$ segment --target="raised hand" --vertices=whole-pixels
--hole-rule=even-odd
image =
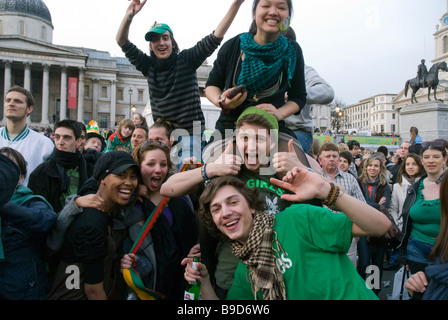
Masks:
[[[284,194],[280,198],[290,201],[294,201],[301,202],[312,199],[317,198],[322,200],[326,198],[330,190],[330,185],[326,180],[322,179],[320,175],[298,167],[296,167],[289,171],[286,175],[282,180],[283,181],[273,178],[270,179],[271,183],[294,193],[292,194]]]
[[[132,1],[127,10],[127,13],[131,15],[132,17],[136,15],[137,13],[141,11],[147,0],[139,1],[141,0],[129,0],[127,1]]]
[[[300,162],[294,149],[293,142],[292,138],[288,143],[288,152],[278,152],[274,154],[272,159],[274,167],[278,173],[287,173],[295,167],[303,168],[304,170],[308,168]]]
[[[237,175],[241,168],[242,161],[241,157],[234,154],[233,151],[234,150],[233,141],[229,141],[229,142],[226,148],[219,158],[218,158],[212,163],[207,166],[207,174],[211,179],[211,177],[228,175]]]

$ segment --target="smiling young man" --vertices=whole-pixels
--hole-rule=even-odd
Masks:
[[[201,40],[192,48],[181,51],[174,38],[172,29],[165,23],[155,23],[145,35],[145,40],[149,41],[150,57],[139,49],[128,39],[129,31],[133,18],[138,14],[147,1],[133,0],[127,9],[126,13],[117,33],[116,41],[132,64],[147,78],[149,88],[152,113],[154,121],[160,118],[172,122],[176,129],[184,129],[190,135],[190,139],[184,136],[181,141],[182,145],[179,169],[183,164],[182,158],[194,156],[199,160],[201,156],[201,144],[202,132],[205,128],[205,120],[202,112],[196,71],[202,64],[218,47],[231,24],[244,0],[233,0],[229,10],[213,32]],[[195,122],[199,128],[194,128]]]
[[[132,150],[138,149],[136,148],[143,143],[148,140],[148,128],[143,126],[136,126],[132,134],[131,139],[131,146]]]
[[[232,286],[227,296],[229,300],[248,300],[253,299],[276,300],[286,299],[291,300],[341,300],[378,299],[362,280],[346,255],[353,236],[376,235],[383,235],[391,225],[388,219],[380,212],[343,192],[337,193],[338,187],[329,183],[319,175],[303,169],[295,168],[284,177],[283,181],[272,179],[272,183],[289,190],[291,194],[282,196],[286,200],[300,202],[309,199],[317,198],[334,204],[342,213],[334,213],[325,208],[303,204],[293,204],[285,210],[274,216],[261,209],[257,194],[246,187],[241,181],[234,177],[220,177],[213,180],[206,187],[200,199],[199,217],[207,226],[210,232],[230,239],[233,254],[241,259]],[[185,275],[187,281],[201,280],[201,295],[204,300],[217,298],[210,283],[208,272],[204,264],[198,263],[198,270],[191,269],[191,258],[187,258],[181,263],[188,264]]]
[[[53,207],[58,214],[64,206],[66,197],[72,194],[76,194],[85,181],[88,179],[87,166],[84,158],[77,148],[81,134],[80,126],[73,120],[63,120],[56,123],[54,127],[55,146],[49,160],[38,166],[30,175],[28,187],[36,194],[41,195],[48,200]]]
[[[18,86],[14,86],[8,90],[5,97],[4,104],[4,114],[7,120],[6,126],[0,129],[0,147],[10,147],[20,152],[26,160],[28,174],[21,183],[25,186],[27,186],[30,173],[41,163],[48,159],[54,147],[53,142],[44,135],[38,133],[28,127],[27,120],[34,109],[34,100],[32,94],[27,90]]]

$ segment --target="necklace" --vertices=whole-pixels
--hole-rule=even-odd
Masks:
[[[429,180],[429,176],[427,180],[426,178],[428,184],[432,185],[437,184],[437,185],[440,184],[443,178],[445,172],[441,174],[437,181],[434,182]]]

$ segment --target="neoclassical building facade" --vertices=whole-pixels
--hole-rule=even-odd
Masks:
[[[36,104],[29,120],[30,125],[44,127],[66,118],[77,120],[86,124],[92,119],[97,121],[101,128],[114,128],[120,120],[130,117],[133,112],[143,113],[149,101],[149,94],[146,80],[125,57],[113,57],[107,52],[89,48],[65,46],[53,44],[53,26],[50,12],[43,0],[0,0],[0,91],[3,98],[11,86],[18,85],[23,86],[32,92]],[[199,85],[203,87],[211,67],[205,63],[198,71]],[[4,101],[2,97],[0,111],[0,123],[5,124],[6,120],[3,115],[3,105]]]

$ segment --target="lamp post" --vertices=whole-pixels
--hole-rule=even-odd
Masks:
[[[343,115],[343,113],[341,107],[337,106],[335,107],[336,117],[336,132],[338,133],[339,131],[341,118]]]
[[[133,92],[132,88],[131,87],[128,91],[129,95],[129,119],[131,119],[131,111],[132,107],[131,103],[131,99]]]

